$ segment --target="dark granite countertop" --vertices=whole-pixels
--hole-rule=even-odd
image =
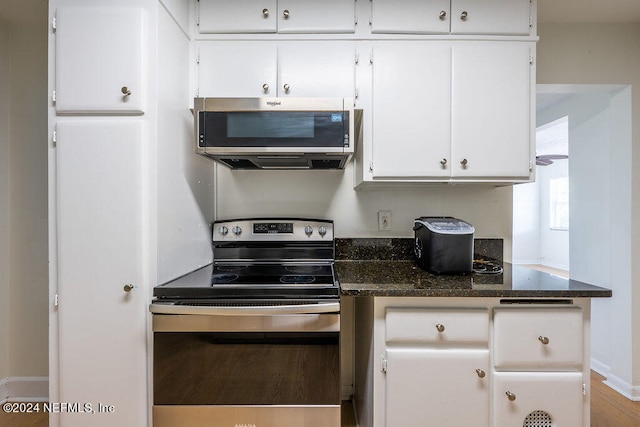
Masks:
[[[611,297],[611,290],[527,268],[502,262],[502,239],[474,239],[475,258],[497,261],[505,270],[500,274],[474,274],[462,276],[432,274],[417,267],[413,260],[413,239],[402,238],[336,239],[336,272],[341,285],[341,296],[399,296],[422,297],[469,297],[550,298]]]
[[[505,272],[498,274],[473,274],[464,276],[442,275],[432,274],[417,267],[413,261],[401,260],[337,260],[335,265],[343,296],[379,296],[440,297],[499,297],[536,298],[551,297],[556,298],[611,297],[611,290],[508,263],[502,263]]]

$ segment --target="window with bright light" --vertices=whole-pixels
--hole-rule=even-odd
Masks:
[[[569,230],[569,177],[550,179],[550,228],[556,230]]]

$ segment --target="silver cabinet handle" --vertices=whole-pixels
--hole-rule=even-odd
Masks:
[[[548,337],[543,336],[539,336],[538,339],[543,345],[545,345],[549,344],[550,341]]]
[[[269,9],[265,8],[266,9],[263,9],[262,13],[264,18],[267,18],[269,15]]]
[[[436,327],[437,331],[441,333],[445,331],[445,326],[441,324],[437,323],[439,324],[436,324]]]
[[[460,18],[462,21],[466,21],[468,16],[468,12],[467,11],[463,11],[460,16]]]
[[[479,378],[485,378],[486,374],[484,370],[480,369],[476,369],[476,372]]]
[[[445,168],[447,164],[447,160],[448,159],[444,158],[439,162],[443,168]]]
[[[129,293],[136,287],[132,284],[125,284],[123,288],[124,292]]]
[[[268,93],[269,89],[269,85],[265,83],[264,85],[263,83],[262,90],[263,88],[264,93]]]
[[[284,10],[283,13],[284,19],[289,19],[290,14],[289,10]]]
[[[121,89],[121,93],[125,96],[130,96],[132,93],[130,89],[126,86],[123,86]]]
[[[283,86],[285,92],[288,93],[290,90],[290,85],[286,83]]]
[[[515,401],[516,399],[516,395],[513,393],[507,390],[506,395],[509,401]]]
[[[447,12],[443,10],[439,14],[439,19],[443,21],[443,19],[444,21],[447,15]]]
[[[459,163],[463,166],[462,167],[466,169],[466,168],[468,164],[468,160],[466,158],[464,159]]]

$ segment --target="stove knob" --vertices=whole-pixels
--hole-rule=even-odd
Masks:
[[[325,236],[327,232],[327,228],[324,226],[320,226],[318,229],[318,233],[323,237]]]
[[[218,231],[221,235],[225,236],[227,235],[229,230],[228,229],[226,226],[220,226],[218,230]]]
[[[311,235],[313,232],[313,228],[310,226],[306,226],[304,231],[307,236],[311,236]]]
[[[239,226],[234,226],[232,230],[233,234],[236,234],[234,235],[239,236],[242,232],[242,228]]]

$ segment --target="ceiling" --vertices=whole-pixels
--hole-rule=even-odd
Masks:
[[[640,23],[640,0],[538,0],[538,23]],[[35,10],[46,10],[48,0],[0,0],[0,20],[22,23],[33,21]]]

